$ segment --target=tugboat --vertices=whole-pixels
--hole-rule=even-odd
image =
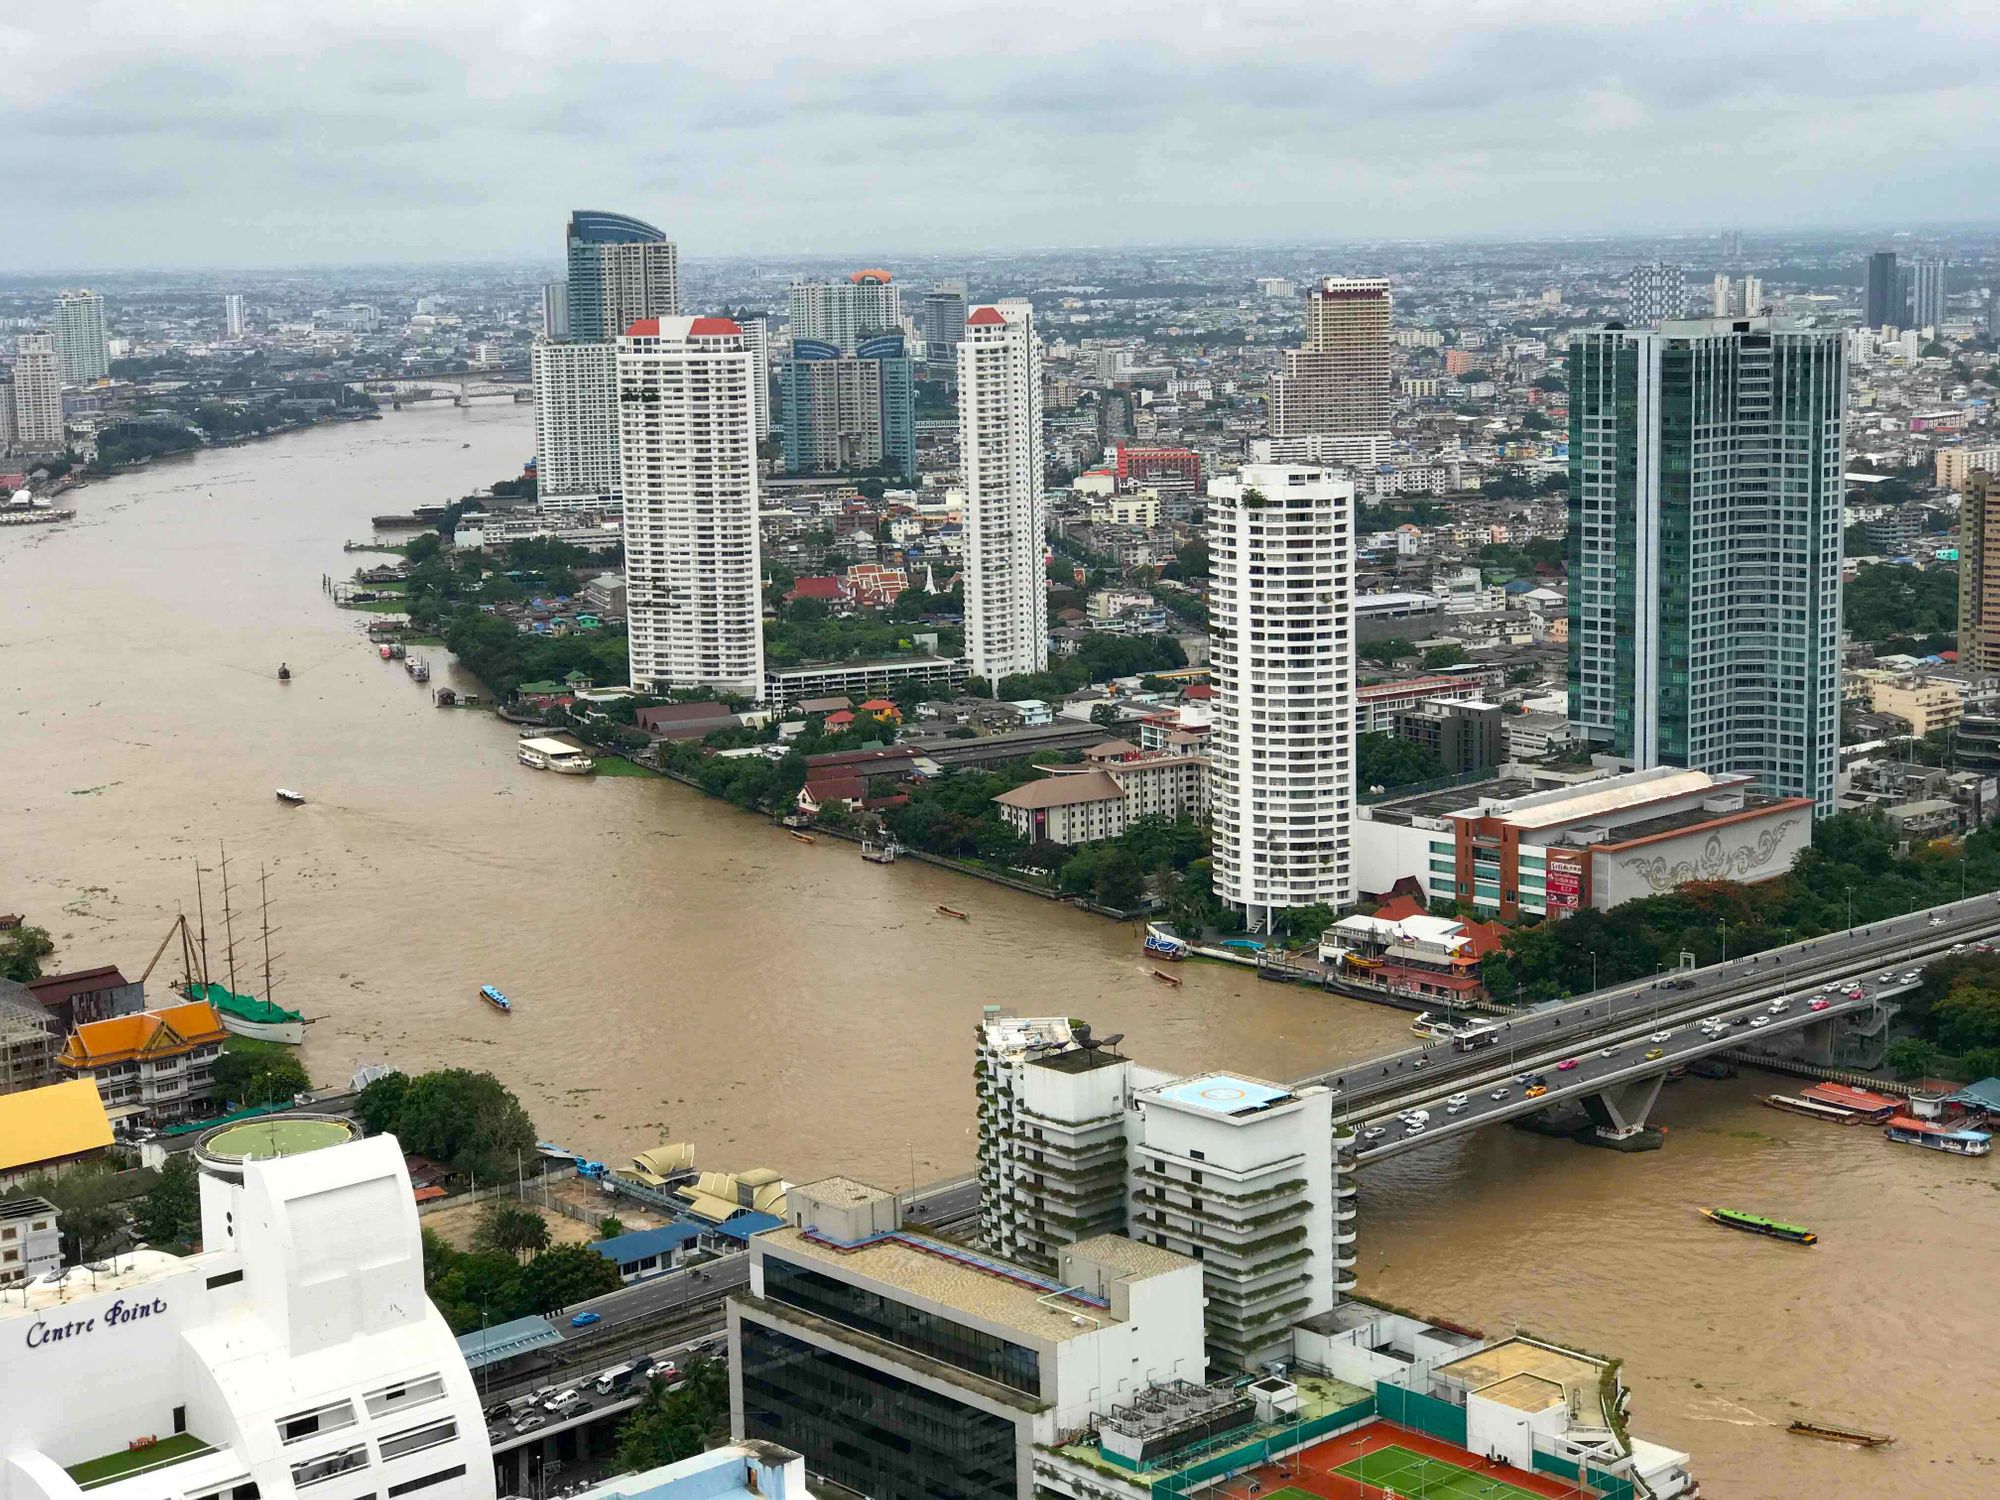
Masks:
[[[277,672],[277,677],[280,682],[289,682],[292,676],[288,664],[282,662]]]
[[[1703,1207],[1698,1211],[1707,1219],[1720,1225],[1806,1245],[1816,1244],[1818,1237],[1816,1233],[1804,1228],[1729,1209],[1714,1209]]]
[[[511,1014],[512,1005],[507,996],[496,987],[489,984],[481,986],[479,993],[481,998],[498,1011]]]

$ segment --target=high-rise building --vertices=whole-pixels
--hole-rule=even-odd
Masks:
[[[58,366],[54,336],[46,331],[19,335],[13,377],[16,446],[29,453],[57,453],[65,448],[62,377]]]
[[[1632,267],[1627,276],[1628,326],[1652,327],[1667,319],[1684,317],[1687,309],[1686,273],[1682,266],[1657,261]]]
[[[921,307],[922,356],[926,364],[950,368],[955,361],[957,344],[963,336],[967,310],[967,290],[964,281],[940,281],[925,295]]]
[[[1743,250],[1742,232],[1738,230],[1722,231],[1719,240],[1720,255],[1727,261],[1734,261],[1741,258]]]
[[[1962,667],[1981,672],[2000,671],[2000,473],[1974,469],[1965,476],[1959,528],[1959,661]]]
[[[1391,298],[1388,280],[1326,277],[1308,294],[1305,341],[1300,349],[1286,351],[1283,371],[1274,378],[1271,405],[1271,434],[1279,438],[1313,434],[1360,435],[1386,432],[1390,425],[1391,400],[1388,351]]]
[[[245,301],[242,294],[225,294],[225,335],[231,339],[242,337],[246,330]]]
[[[958,349],[958,412],[963,488],[963,564],[966,654],[970,671],[996,692],[1002,677],[1044,671],[1048,660],[1048,612],[1045,573],[1041,352],[1029,304],[1012,300],[975,309],[968,317]]]
[[[844,281],[799,281],[791,285],[789,300],[790,335],[794,341],[805,339],[831,344],[844,353],[854,352],[865,338],[901,331],[900,290],[887,270],[866,269],[854,272]]]
[[[538,494],[544,500],[605,497],[619,493],[621,481],[619,453],[618,346],[604,342],[568,343],[545,338],[536,340],[532,350]]]
[[[1869,327],[1902,326],[1905,320],[1901,298],[1897,257],[1894,251],[1879,251],[1870,255],[1866,264],[1864,299],[1864,323]]]
[[[1942,329],[1945,319],[1947,262],[1941,258],[1914,260],[1911,265],[1911,303],[1910,326],[1922,330],[1930,330],[1933,337]]]
[[[558,279],[544,283],[542,291],[541,322],[542,337],[562,341],[570,338],[569,321],[568,284],[566,279]]]
[[[1063,1018],[1020,1018],[990,1006],[976,1031],[977,1155],[984,1245],[1030,1266],[1053,1270],[1069,1243],[1103,1234],[1122,1234],[1202,1261],[1207,1301],[1207,1344],[1215,1365],[1252,1370],[1285,1346],[1289,1323],[1326,1313],[1354,1283],[1354,1205],[1347,1175],[1354,1137],[1334,1135],[1330,1092],[1213,1073],[1182,1077],[1135,1063],[1105,1045],[1086,1024]]]
[[[1713,278],[1711,288],[1711,316],[1718,318],[1724,318],[1730,316],[1732,308],[1731,291],[1731,281],[1726,273],[1717,273]]]
[[[1247,465],[1235,476],[1210,481],[1207,516],[1210,555],[1211,827],[1213,882],[1217,897],[1244,914],[1249,930],[1265,933],[1288,907],[1347,905],[1354,895],[1350,832],[1356,790],[1353,610],[1355,505],[1352,482],[1310,466]]]
[[[2000,281],[1987,288],[1986,334],[1989,338],[2000,339]]]
[[[612,341],[634,320],[679,316],[677,247],[656,227],[623,214],[575,209],[567,225],[567,276],[568,337],[578,341]]]
[[[722,317],[637,319],[618,342],[617,372],[631,682],[647,693],[697,686],[761,698],[763,686],[757,467],[752,361],[738,323]]]
[[[913,371],[900,333],[864,338],[853,353],[845,353],[828,341],[794,338],[782,372],[785,404],[784,437],[787,466],[794,473],[851,473],[887,467],[906,479],[916,478],[916,463]]]
[[[103,299],[100,294],[87,290],[62,291],[57,298],[55,330],[57,355],[62,379],[68,384],[81,384],[106,378],[109,367],[109,352]]]
[[[0,373],[0,455],[10,454],[16,446],[17,436],[14,388],[11,374]]]
[[[1833,813],[1838,739],[1841,536],[1845,341],[1838,331],[1798,329],[1768,317],[1669,323],[1656,332],[1609,329],[1573,334],[1570,349],[1569,695],[1577,735],[1642,769],[1660,765],[1753,775],[1771,793],[1814,798],[1819,816]]]
[[[745,316],[735,318],[743,332],[745,346],[752,356],[753,379],[752,383],[755,406],[755,432],[760,444],[769,439],[772,428],[770,364],[770,324],[767,316]]]
[[[787,1223],[749,1238],[749,1285],[727,1303],[732,1434],[741,1441],[781,1444],[802,1454],[810,1471],[850,1493],[882,1500],[1034,1500],[1037,1457],[1093,1423],[1095,1413],[1146,1395],[1151,1387],[1201,1379],[1203,1269],[1194,1260],[1112,1234],[1069,1245],[1055,1274],[1042,1274],[903,1224],[898,1195],[848,1177],[792,1186],[785,1198]]]

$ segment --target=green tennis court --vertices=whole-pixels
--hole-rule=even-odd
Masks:
[[[1475,1472],[1392,1445],[1370,1453],[1337,1468],[1334,1472],[1411,1500],[1545,1500],[1538,1492],[1512,1485],[1487,1473]]]

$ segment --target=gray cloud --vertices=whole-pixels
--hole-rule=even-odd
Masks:
[[[1404,0],[1393,8],[1158,0],[1118,12],[1055,0],[889,0],[809,21],[795,0],[634,7],[625,0],[291,0],[12,2],[0,22],[0,51],[33,60],[0,79],[0,113],[17,185],[38,203],[38,234],[0,251],[18,269],[180,262],[556,255],[563,213],[578,200],[623,208],[670,226],[689,255],[817,249],[1460,234],[1941,220],[1994,201],[2000,175],[2000,102],[1961,65],[2000,51],[2000,13],[1913,4],[1794,0],[1758,12],[1675,0]]]

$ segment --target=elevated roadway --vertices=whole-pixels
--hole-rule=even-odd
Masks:
[[[1336,1089],[1337,1120],[1363,1126],[1457,1092],[1496,1086],[1522,1067],[1551,1067],[1559,1060],[1660,1031],[1678,1033],[1707,1017],[1732,1014],[1748,1003],[1796,995],[1798,1012],[1822,985],[1921,966],[1923,960],[2000,936],[2000,903],[1990,894],[1701,969],[1684,969],[1493,1020],[1503,1028],[1495,1045],[1464,1053],[1448,1042],[1415,1046],[1314,1073],[1298,1081]],[[1867,1009],[1894,994],[1867,989],[1859,1002],[1843,996],[1815,1019]],[[1688,1059],[1665,1060],[1658,1072]]]

